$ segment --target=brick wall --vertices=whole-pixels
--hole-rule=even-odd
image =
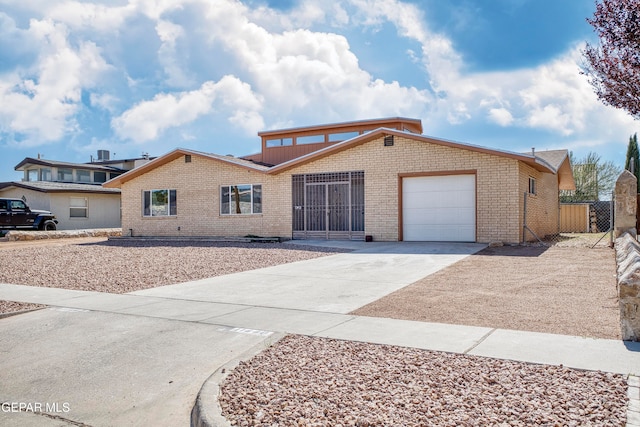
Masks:
[[[290,198],[290,192],[285,195],[281,187],[284,177],[272,177],[258,171],[242,168],[218,160],[192,155],[190,163],[186,163],[183,156],[122,185],[123,235],[129,235],[132,229],[135,236],[241,236],[249,234],[263,236],[291,236],[291,221],[283,214],[282,201]],[[263,214],[241,215],[220,215],[220,185],[261,184],[263,192]],[[153,189],[175,189],[177,196],[177,215],[173,217],[144,217],[142,211],[142,191]]]
[[[543,238],[548,235],[557,234],[559,231],[559,218],[560,210],[558,195],[558,185],[557,176],[549,173],[543,173],[536,170],[528,165],[520,163],[519,168],[519,202],[520,210],[523,214],[519,217],[520,229],[522,230],[524,218],[524,193],[528,193],[529,187],[529,177],[536,178],[536,185],[537,189],[536,194],[527,194],[527,206],[526,219],[528,227],[539,237]],[[533,241],[537,239],[527,231],[524,238],[528,241]]]
[[[127,235],[131,228],[136,235],[240,236],[250,234],[290,238],[292,233],[291,175],[299,174],[364,170],[365,174],[365,233],[380,241],[396,241],[399,235],[399,174],[476,171],[477,208],[476,241],[481,242],[502,241],[512,243],[520,241],[522,234],[522,206],[523,194],[528,187],[528,174],[533,174],[538,180],[539,195],[530,205],[535,213],[530,214],[531,221],[536,221],[534,230],[550,230],[557,226],[557,183],[553,175],[539,173],[514,159],[438,145],[396,136],[394,145],[385,147],[381,138],[369,142],[274,175],[270,175],[194,155],[191,163],[185,163],[183,156],[124,184],[122,188],[123,234]],[[261,184],[263,191],[263,213],[255,215],[220,216],[220,184]],[[178,215],[171,218],[146,218],[142,216],[142,191],[163,188],[177,189]],[[551,202],[555,202],[555,212]]]
[[[518,164],[516,160],[453,148],[396,137],[393,147],[385,147],[381,138],[288,171],[288,175],[293,174],[365,170],[365,234],[373,236],[374,240],[389,241],[397,241],[399,232],[398,175],[408,173],[448,172],[476,170],[477,204],[477,228],[476,239],[480,242],[502,241],[511,242],[519,242],[518,177]],[[290,182],[286,192],[290,193]],[[290,213],[290,200],[288,206]]]

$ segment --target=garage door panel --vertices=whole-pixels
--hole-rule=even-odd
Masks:
[[[475,228],[454,226],[438,225],[420,225],[420,226],[412,228],[405,237],[405,241],[467,241],[470,234],[475,232]]]
[[[446,175],[442,176],[410,177],[403,179],[403,239],[410,241],[475,241],[476,202],[475,175]]]

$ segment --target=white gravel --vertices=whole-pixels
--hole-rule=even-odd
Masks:
[[[370,344],[301,336],[287,336],[250,360],[242,363],[230,374],[221,386],[220,401],[224,416],[234,425],[243,426],[512,426],[623,426],[626,421],[627,387],[625,378],[621,375],[541,365],[383,345]]]
[[[91,244],[63,244],[59,242],[55,245],[14,247],[0,250],[0,283],[5,283],[113,293],[125,293],[155,287],[309,259],[333,254],[342,250],[281,243],[250,243],[146,241],[110,240]],[[0,301],[0,313],[24,309],[28,306]]]

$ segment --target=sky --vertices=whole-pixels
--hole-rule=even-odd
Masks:
[[[220,154],[245,155],[261,151],[258,131],[396,116],[421,119],[426,136],[517,152],[569,148],[578,159],[591,151],[623,167],[628,140],[640,127],[626,112],[602,105],[580,71],[585,43],[598,41],[586,19],[596,10],[594,0],[153,0],[64,1],[46,0],[0,0],[0,181],[19,181],[23,176],[13,168],[26,157],[86,163],[97,156],[97,150],[110,150],[112,159],[160,156],[178,147]]]

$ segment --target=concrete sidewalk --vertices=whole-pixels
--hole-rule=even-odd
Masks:
[[[124,295],[0,284],[0,299],[44,304],[55,307],[131,316],[137,318],[152,318],[210,325],[215,325],[219,331],[232,331],[238,328],[252,331],[257,336],[268,336],[274,332],[290,333],[402,346],[507,359],[544,364],[562,364],[569,367],[627,374],[640,375],[640,343],[622,341],[478,327],[357,316],[341,313],[193,300],[133,294]]]
[[[0,320],[0,398],[2,402],[69,402],[71,410],[46,419],[30,413],[0,414],[0,424],[5,425],[69,425],[149,425],[187,425],[189,413],[198,390],[208,376],[221,366],[258,345],[266,346],[283,333],[292,333],[435,350],[627,374],[640,375],[640,343],[474,327],[355,316],[349,312],[453,263],[480,249],[483,245],[437,244],[370,244],[344,242],[353,252],[193,282],[156,288],[123,295],[4,284],[0,284],[0,299],[45,304],[51,308]]]

